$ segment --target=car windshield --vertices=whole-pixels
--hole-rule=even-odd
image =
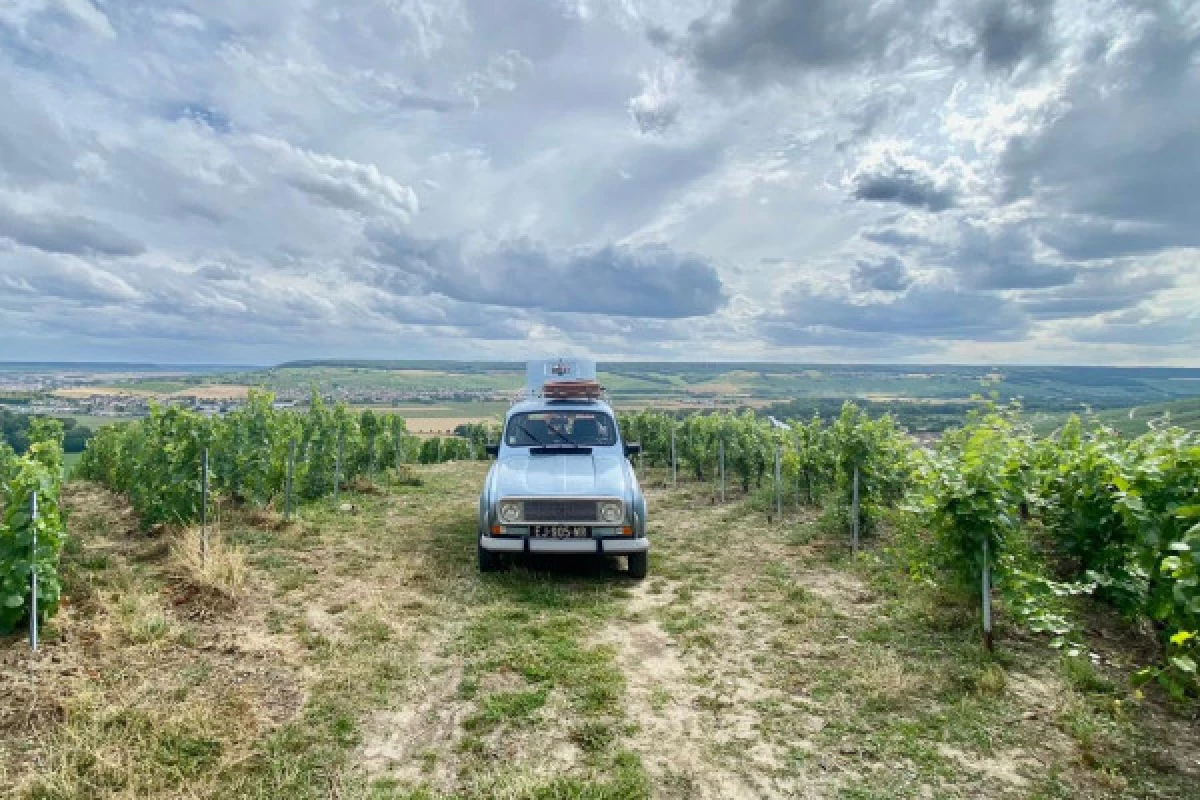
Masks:
[[[616,444],[616,427],[611,416],[607,413],[588,411],[555,411],[515,413],[509,420],[504,440],[508,446],[521,447],[566,445],[587,446],[610,446]]]

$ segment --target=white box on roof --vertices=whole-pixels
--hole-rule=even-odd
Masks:
[[[531,392],[540,393],[545,383],[560,381],[596,381],[596,361],[589,359],[567,358],[528,361],[527,366],[527,387]]]

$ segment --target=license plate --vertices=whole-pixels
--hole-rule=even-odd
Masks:
[[[572,539],[589,538],[591,534],[590,528],[586,526],[542,525],[531,526],[531,536],[539,538]]]

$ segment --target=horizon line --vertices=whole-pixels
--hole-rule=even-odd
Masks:
[[[439,358],[315,358],[295,359],[269,364],[202,362],[117,361],[95,360],[0,360],[0,369],[8,367],[79,367],[187,369],[257,371],[285,368],[299,369],[342,365],[352,362],[362,365],[408,363],[445,363],[469,365],[483,364],[522,367],[529,360]],[[923,367],[967,368],[1015,368],[1026,369],[1045,368],[1200,371],[1200,365],[1144,364],[1136,365],[1095,363],[971,362],[794,361],[778,360],[731,360],[723,359],[701,360],[663,359],[594,359],[599,364],[632,364],[695,365],[707,366],[718,365],[796,366],[916,368]]]

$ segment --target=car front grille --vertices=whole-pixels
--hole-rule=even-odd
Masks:
[[[598,520],[598,503],[593,500],[565,500],[540,499],[524,501],[524,520],[528,522],[594,522]]]

